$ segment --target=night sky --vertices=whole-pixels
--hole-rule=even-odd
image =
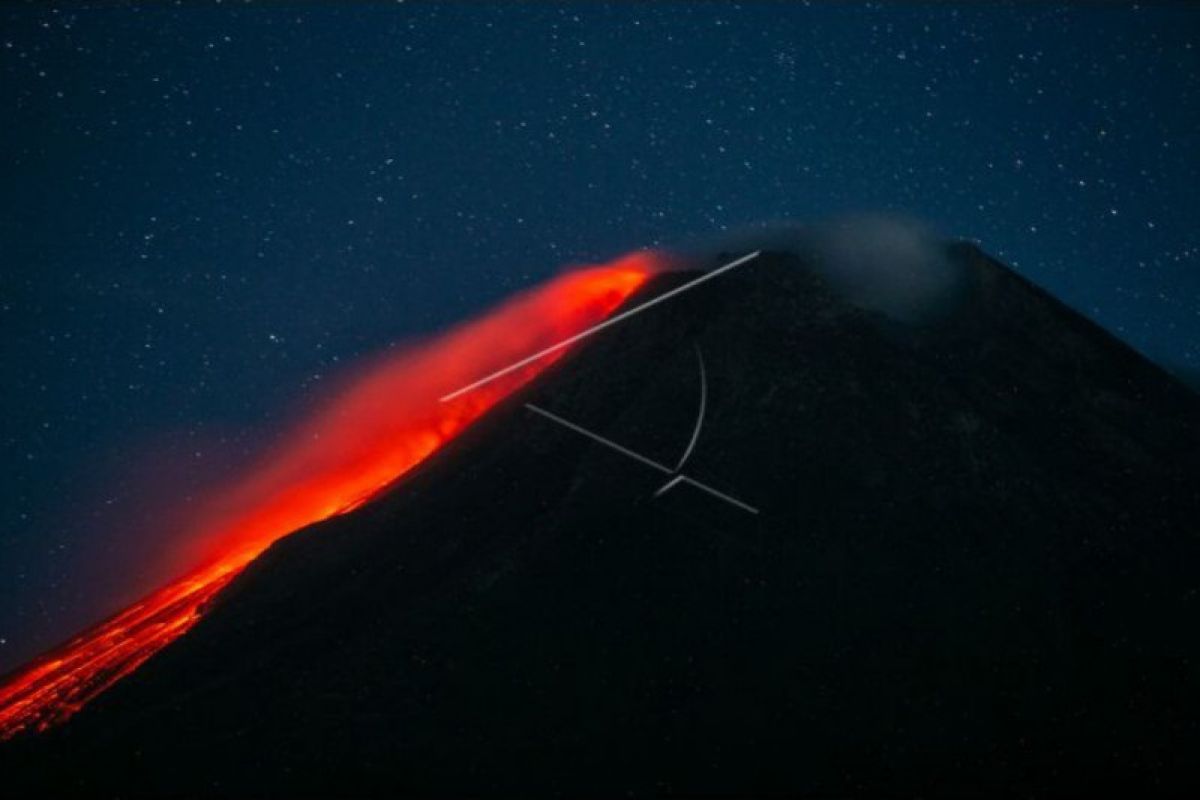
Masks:
[[[462,318],[572,262],[604,259],[637,247],[678,243],[767,220],[809,220],[847,211],[897,211],[923,218],[947,235],[973,239],[1164,365],[1200,369],[1200,9],[1185,6],[1001,6],[801,4],[726,5],[689,5],[307,4],[264,8],[25,6],[0,9],[0,354],[6,386],[0,398],[0,670],[9,667],[156,584],[153,558],[199,491],[250,458],[348,362]]]

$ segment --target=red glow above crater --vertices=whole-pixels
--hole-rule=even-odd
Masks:
[[[295,427],[254,468],[209,499],[192,526],[196,535],[189,538],[190,562],[199,566],[8,676],[0,687],[0,740],[24,731],[41,731],[63,721],[197,623],[215,596],[273,542],[300,528],[356,508],[430,455],[498,402],[541,372],[567,350],[557,351],[447,402],[438,402],[442,396],[585,329],[604,319],[662,265],[657,255],[641,251],[605,265],[570,272],[515,297],[490,312],[422,344],[374,360],[349,379],[343,389]]]

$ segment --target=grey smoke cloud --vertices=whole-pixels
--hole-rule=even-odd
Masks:
[[[722,251],[734,251],[758,249],[785,250],[799,254],[823,276],[830,286],[859,307],[879,312],[902,322],[919,322],[946,310],[959,295],[963,275],[947,254],[946,241],[925,224],[913,218],[888,214],[854,214],[813,223],[775,222],[742,230],[721,238],[717,243]]]

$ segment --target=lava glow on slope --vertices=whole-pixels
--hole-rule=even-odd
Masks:
[[[200,566],[8,676],[0,687],[0,740],[24,731],[41,731],[63,721],[198,622],[213,598],[270,544],[301,527],[353,509],[419,463],[507,395],[537,375],[565,351],[560,350],[450,401],[438,402],[443,395],[603,320],[662,265],[658,255],[641,251],[605,265],[570,272],[510,300],[489,313],[421,345],[376,361],[295,429],[248,474],[210,500],[196,525],[204,545],[193,557]]]

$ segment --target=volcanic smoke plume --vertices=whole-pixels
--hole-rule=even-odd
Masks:
[[[10,675],[0,689],[0,740],[28,730],[42,730],[61,722],[196,624],[212,599],[254,558],[278,539],[301,527],[353,509],[423,460],[503,398],[535,376],[566,351],[561,349],[469,392],[440,403],[443,396],[603,320],[662,265],[659,255],[640,251],[608,264],[571,272],[513,298],[491,312],[423,344],[372,363],[339,394],[294,428],[258,465],[209,500],[195,523],[194,569]]]

